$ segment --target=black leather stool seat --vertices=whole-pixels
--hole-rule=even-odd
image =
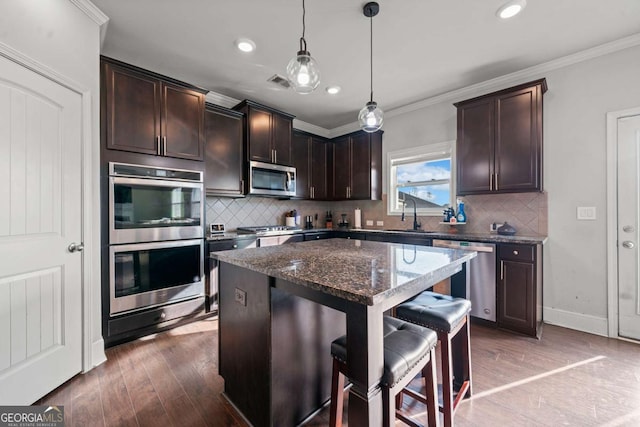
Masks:
[[[424,291],[413,299],[399,305],[394,309],[397,317],[422,326],[441,332],[449,333],[462,321],[463,321],[471,309],[471,302],[463,298],[457,298],[428,291]]]
[[[396,384],[414,367],[425,357],[429,357],[430,351],[437,345],[437,334],[431,330],[396,318],[385,316],[383,325],[384,335],[384,371],[381,381],[382,385],[391,388]],[[331,345],[331,352],[333,357],[346,364],[347,356],[347,339],[346,335],[333,341]]]

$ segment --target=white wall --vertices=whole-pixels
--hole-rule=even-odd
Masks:
[[[605,128],[607,112],[640,106],[640,46],[620,51],[537,75],[532,74],[521,80],[465,93],[464,99],[546,76],[549,89],[544,98],[544,186],[548,196],[549,241],[544,247],[544,320],[548,322],[603,335],[607,334],[606,231],[606,137]],[[385,161],[383,180],[387,180],[386,152],[395,150],[456,139],[456,110],[452,103],[461,99],[446,101],[417,110],[385,118],[383,153]],[[576,221],[576,206],[596,206],[597,221]]]
[[[85,215],[89,222],[83,227],[83,238],[86,246],[90,243],[84,254],[85,280],[85,291],[91,292],[90,321],[83,327],[91,330],[91,359],[86,359],[84,368],[88,369],[105,360],[101,326],[101,294],[99,236],[99,120],[99,76],[100,26],[75,4],[82,1],[58,0],[4,0],[2,4],[0,16],[0,42],[28,58],[53,71],[77,90],[83,93],[83,102],[87,103],[87,116],[83,123],[90,128],[83,131],[85,143],[85,171],[91,171],[85,174],[85,194],[93,195],[90,201],[84,201]]]

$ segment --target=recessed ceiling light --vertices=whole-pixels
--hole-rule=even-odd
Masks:
[[[240,38],[235,41],[235,43],[236,47],[241,51],[246,53],[254,51],[256,47],[255,42],[247,38]]]
[[[336,86],[330,86],[325,88],[326,92],[332,95],[334,95],[340,92],[341,88],[342,87]]]
[[[525,8],[526,4],[526,0],[513,0],[504,4],[497,10],[496,15],[502,19],[508,19],[518,14]]]

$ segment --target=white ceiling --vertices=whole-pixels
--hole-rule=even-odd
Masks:
[[[236,99],[251,99],[295,115],[301,120],[329,130],[356,121],[358,111],[369,100],[369,19],[362,14],[363,1],[331,0],[306,0],[306,37],[308,49],[319,64],[322,73],[320,87],[310,95],[300,95],[265,81],[275,73],[284,75],[287,63],[297,52],[302,29],[302,0],[91,0],[110,18],[102,50],[104,55],[146,68]],[[504,0],[380,0],[380,14],[373,18],[374,78],[374,99],[386,111],[572,54],[640,32],[640,0],[529,0],[523,13],[508,21],[499,20],[494,14]],[[249,55],[236,50],[233,43],[240,36],[255,40],[258,49]],[[328,95],[323,88],[338,84],[343,90],[336,96]]]

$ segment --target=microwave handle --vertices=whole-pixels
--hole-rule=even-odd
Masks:
[[[285,189],[288,191],[290,189],[291,185],[291,172],[286,172],[286,174]]]

